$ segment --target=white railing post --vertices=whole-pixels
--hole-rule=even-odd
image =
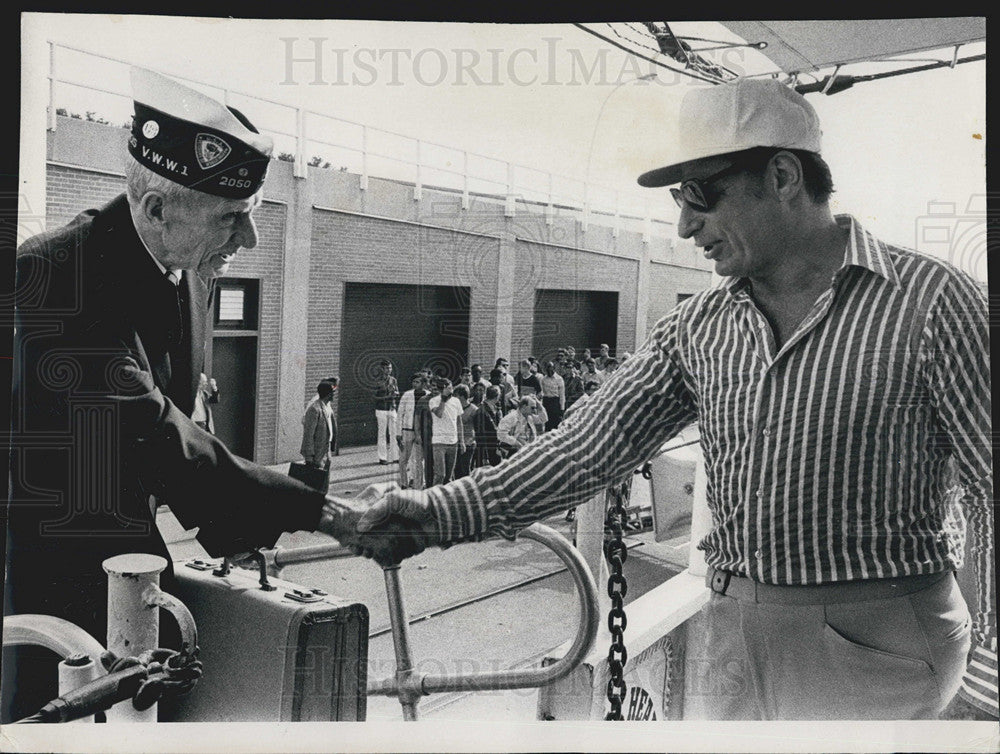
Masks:
[[[507,168],[507,182],[505,206],[505,216],[512,218],[515,214],[514,175],[514,167],[513,163],[508,161],[506,164]]]
[[[644,224],[642,238],[644,244],[648,244],[651,238],[652,220],[649,200],[647,199],[645,203],[645,211]]]
[[[307,159],[305,153],[306,146],[305,129],[305,111],[301,106],[296,109],[296,130],[295,157],[293,165],[293,176],[299,178],[306,178],[307,174]]]
[[[359,183],[359,189],[364,192],[368,187],[368,127],[362,124],[362,156],[361,173]]]
[[[548,187],[548,200],[546,210],[546,222],[548,225],[552,225],[554,218],[553,191],[553,175],[551,171],[547,171]]]
[[[422,157],[421,140],[417,139],[416,142],[416,170],[413,199],[418,202],[422,197],[422,167],[421,163]]]
[[[462,154],[463,158],[462,177],[462,191],[461,206],[463,210],[468,210],[470,206],[469,185],[469,166],[468,151],[463,149]]]
[[[55,101],[55,86],[56,82],[55,61],[55,45],[52,41],[48,42],[49,50],[49,96],[48,119],[48,129],[52,131],[56,130],[57,124]]]

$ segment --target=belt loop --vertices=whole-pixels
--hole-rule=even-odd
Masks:
[[[721,595],[725,595],[732,577],[732,573],[730,572],[717,569],[713,569],[710,586],[713,591]]]

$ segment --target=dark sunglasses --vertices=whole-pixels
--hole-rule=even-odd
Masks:
[[[681,183],[679,188],[670,188],[671,195],[679,207],[683,210],[685,203],[698,212],[707,212],[711,210],[722,195],[710,185],[724,176],[739,173],[745,168],[738,161],[707,177],[698,179],[689,179]]]

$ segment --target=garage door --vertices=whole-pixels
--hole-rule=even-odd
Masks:
[[[608,343],[614,356],[616,347],[618,310],[618,292],[544,289],[536,289],[532,346],[533,354],[543,363],[554,358],[559,347],[573,346],[579,356],[584,348],[590,348],[593,355],[598,355],[600,343]]]
[[[340,380],[338,415],[341,446],[375,444],[376,438],[373,391],[380,359],[389,359],[402,392],[410,388],[410,374],[425,366],[455,381],[468,358],[469,342],[469,287],[460,287],[357,283],[345,283],[345,289],[339,376]]]

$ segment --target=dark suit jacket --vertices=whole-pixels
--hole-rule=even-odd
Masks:
[[[474,418],[474,423],[476,434],[477,452],[477,460],[481,465],[499,463],[497,430],[497,426],[503,415],[499,405],[493,410],[485,401]]]
[[[212,555],[230,554],[255,546],[272,546],[281,532],[316,528],[325,496],[289,478],[232,455],[219,440],[189,420],[209,330],[209,290],[193,271],[185,271],[182,282],[185,303],[162,274],[137,236],[124,195],[99,210],[86,211],[62,228],[31,238],[18,250],[11,470],[12,497],[8,505],[8,578],[5,598],[7,611],[47,613],[74,621],[103,642],[106,617],[104,559],[125,552],[150,552],[169,558],[149,504],[150,495],[167,504],[184,528],[200,527],[198,538]],[[169,571],[162,582],[170,587]]]

